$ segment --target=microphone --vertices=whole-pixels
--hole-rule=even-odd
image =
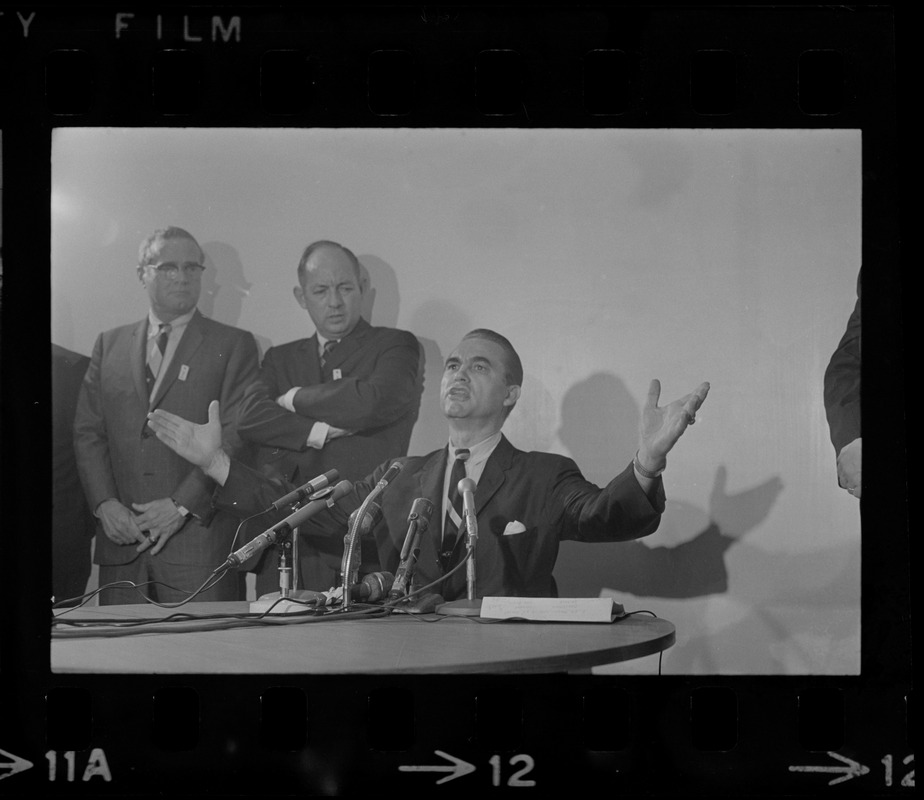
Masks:
[[[476,487],[475,481],[470,478],[463,478],[458,483],[457,488],[462,497],[463,503],[463,515],[466,525],[468,536],[473,537],[477,537],[477,522],[475,510],[474,494]]]
[[[309,497],[337,481],[339,477],[337,469],[333,469],[317,477],[285,495],[272,503],[268,510],[274,510],[278,511],[296,502],[302,502]]]
[[[398,474],[404,465],[400,462],[394,461],[363,501],[358,510],[359,524],[352,524],[348,526],[348,531],[344,541],[344,551],[341,564],[341,575],[344,582],[343,603],[344,610],[349,608],[351,601],[351,579],[357,568],[353,563],[353,553],[357,542],[361,534],[358,529],[364,521],[362,518],[368,508]]]
[[[433,509],[434,505],[430,500],[421,497],[414,500],[408,518],[408,529],[401,555],[402,560],[406,559],[410,553],[411,548],[414,536],[422,534],[426,532]]]
[[[463,504],[463,515],[467,529],[466,544],[469,556],[466,565],[466,588],[467,600],[473,607],[477,612],[478,606],[475,598],[476,586],[476,544],[478,535],[474,496],[476,485],[472,478],[463,478],[458,484],[457,488],[462,496]]]
[[[326,507],[329,508],[352,490],[352,484],[345,480],[339,482],[334,488],[330,495],[322,499],[313,501],[301,507],[256,537],[250,542],[230,555],[218,569],[227,569],[239,566],[253,556],[275,542],[280,531],[296,527]]]
[[[390,466],[376,485],[372,493],[376,495],[385,489],[401,470],[404,465],[395,460]]]
[[[433,503],[425,498],[417,498],[413,503],[408,518],[408,528],[405,540],[400,555],[400,564],[394,579],[394,583],[388,594],[388,599],[393,600],[406,596],[408,584],[413,574],[419,548],[419,537],[426,532],[433,509]]]
[[[363,518],[358,529],[357,534],[361,537],[371,532],[374,528],[381,521],[383,514],[381,507],[377,503],[373,502],[368,505],[363,514]],[[357,508],[350,515],[348,523],[348,530],[353,528],[357,517],[361,509]]]
[[[384,599],[395,581],[395,576],[388,572],[376,572],[365,575],[360,583],[352,584],[350,588],[354,598],[360,601],[375,602]]]

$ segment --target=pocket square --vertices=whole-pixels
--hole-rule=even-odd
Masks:
[[[525,532],[526,528],[521,522],[514,520],[507,524],[503,533],[504,536],[519,534]]]

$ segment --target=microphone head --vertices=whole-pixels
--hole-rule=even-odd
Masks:
[[[389,572],[376,572],[365,575],[362,579],[361,584],[366,590],[360,589],[360,595],[365,597],[370,602],[376,602],[385,598],[395,582],[395,576]]]
[[[457,486],[457,489],[460,494],[470,493],[474,493],[477,485],[473,479],[467,477],[460,480]]]
[[[376,527],[383,517],[382,509],[377,503],[373,502],[367,506],[358,534],[363,535],[369,532]],[[350,528],[354,524],[356,517],[360,510],[359,507],[350,514],[349,523]]]
[[[340,499],[351,492],[353,488],[351,481],[343,480],[336,484],[327,500],[329,506],[331,506]]]
[[[400,462],[394,460],[382,477],[379,483],[388,483],[396,477],[404,465]]]
[[[337,469],[331,469],[323,474],[322,478],[325,482],[325,485],[331,485],[335,483],[339,478],[339,473]]]
[[[419,526],[425,529],[428,524],[433,511],[434,505],[431,501],[426,498],[421,497],[414,500],[408,519],[408,523],[416,519]]]

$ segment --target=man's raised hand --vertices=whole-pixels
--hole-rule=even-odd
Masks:
[[[708,382],[703,382],[692,392],[664,406],[658,406],[661,389],[660,381],[653,379],[650,385],[646,402],[641,414],[638,458],[643,467],[652,471],[662,470],[666,462],[666,456],[689,425],[695,422],[696,414],[707,396],[710,386]]]
[[[206,470],[221,450],[221,425],[218,400],[213,400],[208,407],[208,422],[202,425],[193,423],[167,411],[156,409],[148,414],[148,425],[155,433],[158,439],[179,455],[191,463]]]

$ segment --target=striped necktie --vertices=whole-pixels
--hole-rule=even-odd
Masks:
[[[463,503],[461,494],[458,489],[458,483],[466,477],[465,464],[471,453],[468,449],[457,449],[452,469],[448,494],[448,501],[443,528],[443,535],[439,558],[440,565],[444,572],[449,569],[455,547],[462,524]]]
[[[152,390],[163,363],[164,356],[171,329],[170,323],[160,323],[159,329],[159,333],[154,343],[149,345],[146,375],[148,392]]]
[[[338,343],[338,340],[328,340],[324,343],[320,359],[320,365],[322,369],[324,369],[331,352]]]

